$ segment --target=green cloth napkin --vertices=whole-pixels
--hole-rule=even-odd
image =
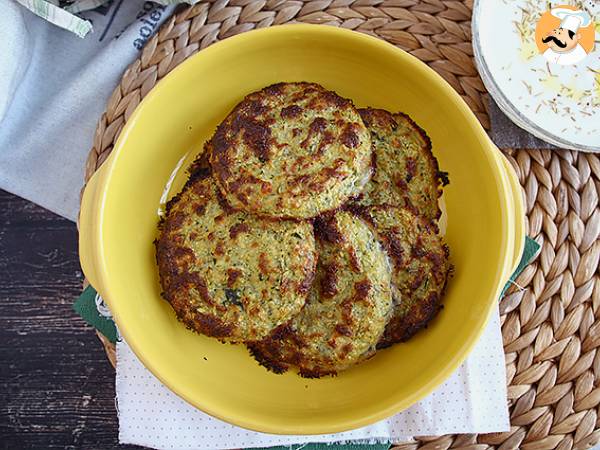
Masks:
[[[97,293],[95,289],[90,284],[82,293],[73,305],[74,311],[79,315],[90,325],[105,336],[110,342],[115,343],[117,340],[118,334],[116,326],[108,309],[104,304],[103,300]]]
[[[506,291],[515,281],[524,269],[534,258],[537,254],[541,246],[536,241],[529,237],[526,237],[526,239],[521,259],[516,269],[509,279],[509,280],[504,287],[501,294],[501,298],[503,298]]]

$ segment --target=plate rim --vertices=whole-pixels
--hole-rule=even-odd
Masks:
[[[557,147],[586,152],[591,153],[600,153],[600,146],[580,144],[575,143],[565,140],[545,129],[535,124],[520,112],[505,94],[496,82],[483,56],[480,38],[480,16],[482,13],[482,4],[487,0],[474,0],[473,10],[471,23],[472,41],[475,65],[486,89],[503,113],[507,115],[514,124],[538,138]]]

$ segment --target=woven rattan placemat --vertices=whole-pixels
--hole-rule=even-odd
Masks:
[[[541,245],[540,255],[524,271],[501,304],[502,333],[504,342],[511,423],[511,432],[485,435],[453,435],[419,438],[412,442],[398,445],[399,449],[444,449],[482,450],[494,448],[505,450],[583,449],[600,442],[600,421],[598,417],[600,398],[600,278],[598,271],[600,252],[600,209],[597,202],[600,189],[600,159],[597,155],[566,151],[503,149],[516,170],[525,193],[529,232]],[[86,166],[86,182],[109,155],[123,125],[141,100],[163,76],[191,55],[217,41],[252,29],[293,22],[313,23],[344,27],[373,35],[397,45],[428,64],[445,78],[462,96],[486,128],[489,124],[485,89],[474,66],[470,34],[471,1],[419,0],[316,0],[312,1],[258,0],[218,0],[179,10],[146,45],[140,56],[125,72],[100,119]],[[102,340],[108,355],[114,366],[114,345]]]

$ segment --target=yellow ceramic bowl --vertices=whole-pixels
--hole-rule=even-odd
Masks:
[[[392,415],[421,399],[447,378],[466,357],[483,330],[517,258],[524,234],[522,201],[509,169],[465,103],[439,76],[415,58],[389,44],[365,35],[325,26],[290,25],[249,32],[220,42],[192,57],[160,82],[140,105],[123,130],[113,153],[91,180],[84,194],[80,219],[80,253],[84,273],[108,302],[122,334],[144,364],[166,385],[197,408],[239,426],[270,433],[291,434],[330,433],[360,427]],[[292,373],[273,375],[254,362],[243,346],[226,345],[188,331],[177,320],[169,305],[161,298],[152,240],[157,236],[158,211],[165,199],[165,187],[174,171],[179,166],[167,196],[173,196],[185,182],[184,169],[228,112],[247,93],[279,81],[313,81],[354,100],[358,106],[371,106],[409,113],[429,134],[442,170],[449,172],[451,183],[446,188],[447,238],[455,271],[444,300],[445,307],[428,329],[409,342],[378,353],[373,359],[333,378],[305,380]]]

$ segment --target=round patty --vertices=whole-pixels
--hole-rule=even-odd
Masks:
[[[315,226],[319,259],[316,278],[306,303],[301,312],[288,323],[276,329],[267,339],[249,345],[250,351],[262,365],[278,373],[284,372],[291,366],[298,368],[300,375],[307,377],[318,377],[337,373],[373,355],[391,312],[390,267],[382,247],[367,224],[349,212],[343,211],[328,219],[319,219]]]
[[[310,218],[338,207],[349,198],[359,194],[372,172],[372,152],[370,135],[352,102],[316,84],[308,83],[279,83],[248,95],[219,126],[212,140],[211,163],[215,177],[225,197],[234,208],[266,216],[296,218]]]
[[[441,194],[442,181],[446,182],[445,175],[438,170],[438,163],[431,150],[431,142],[426,133],[409,117],[402,113],[393,114],[387,111],[379,109],[367,108],[358,111],[370,132],[375,154],[375,172],[371,180],[366,186],[358,202],[363,205],[389,205],[406,207],[430,220],[436,220],[441,216],[438,200]]]
[[[432,222],[415,215],[407,209],[389,206],[374,206],[360,209],[359,215],[371,225],[381,243],[386,250],[393,268],[392,273],[392,292],[394,307],[392,316],[377,347],[384,348],[398,342],[406,341],[429,323],[441,308],[441,301],[450,269],[448,248],[438,234],[437,226]]]
[[[307,222],[263,219],[233,210],[223,201],[211,177],[199,175],[191,178],[181,193],[169,203],[166,218],[161,226],[161,232],[156,244],[156,254],[164,297],[169,301],[181,321],[197,332],[231,342],[261,339],[300,311],[305,302],[314,277],[316,256],[313,226]]]

